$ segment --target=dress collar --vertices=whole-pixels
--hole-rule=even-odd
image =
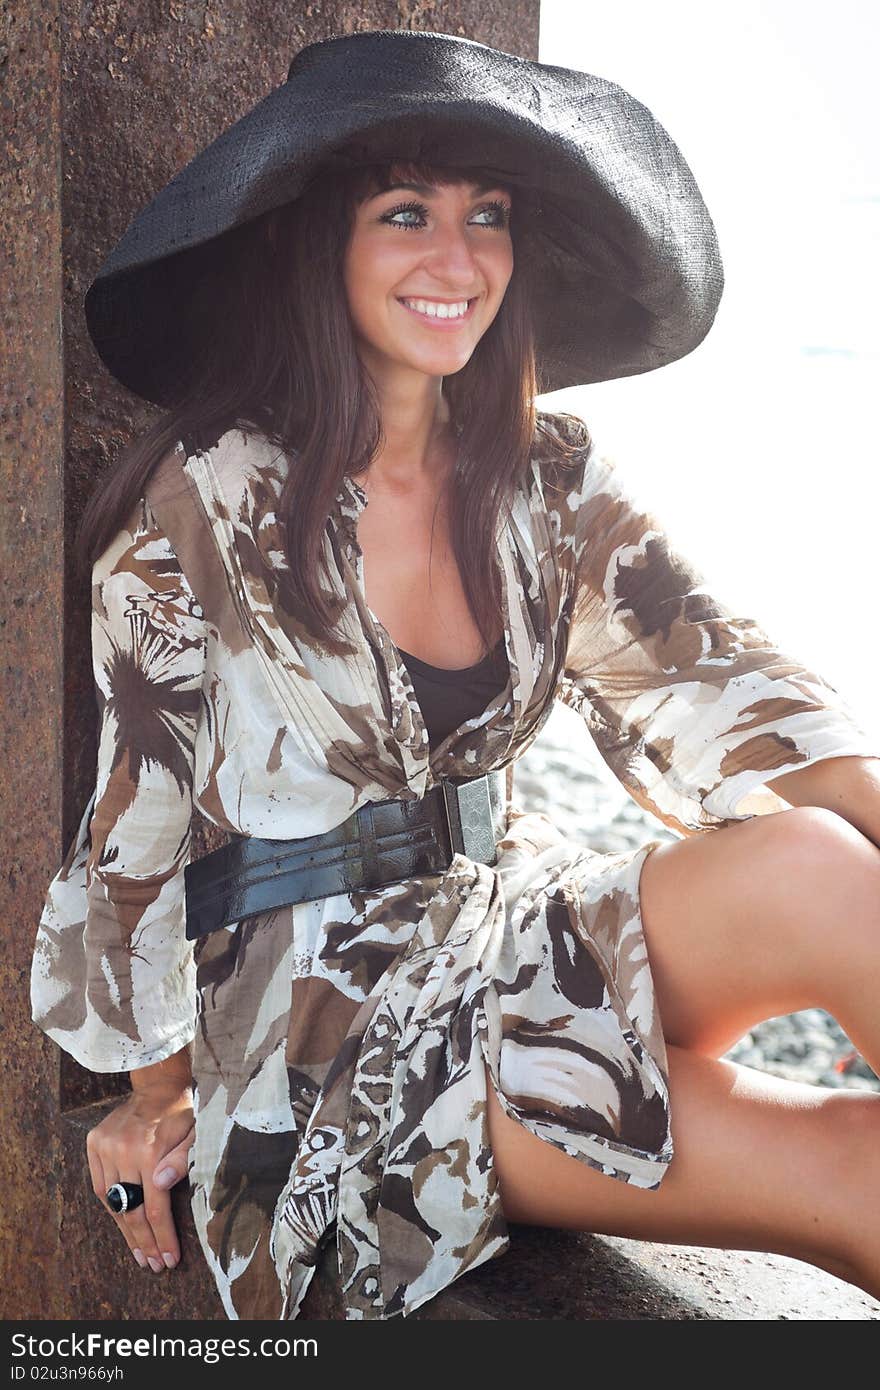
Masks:
[[[361,487],[347,474],[336,496],[335,513],[337,525],[343,536],[349,561],[353,564],[362,554],[357,537],[357,525],[360,514],[368,503],[367,495]]]
[[[349,475],[345,475],[342,486],[337,496],[337,500],[352,498],[359,512],[367,505],[368,499],[366,494],[362,487],[357,483]]]

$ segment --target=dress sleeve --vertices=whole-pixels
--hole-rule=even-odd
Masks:
[[[593,440],[584,449],[584,468],[569,504],[575,511],[575,543],[568,646],[558,697],[582,715],[603,759],[636,801],[676,832],[690,834],[789,806],[765,783],[807,763],[844,755],[879,756],[880,746],[859,724],[847,702],[825,679],[776,647],[755,620],[740,616],[707,593],[703,576],[673,546],[656,516],[639,504],[624,485],[615,462],[599,453]]]
[[[163,1061],[194,1038],[196,997],[193,943],[185,938],[184,868],[190,859],[194,753],[206,656],[206,622],[170,543],[143,497],[124,527],[92,568],[91,655],[100,717],[96,783],[62,866],[49,886],[32,960],[31,1001],[33,1022],[83,1066],[95,1072],[124,1072]]]

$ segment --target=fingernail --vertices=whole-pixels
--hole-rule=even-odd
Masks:
[[[156,1185],[161,1186],[171,1185],[175,1180],[177,1175],[174,1169],[170,1168],[165,1168],[158,1173],[156,1180]]]
[[[141,1268],[146,1268],[146,1259],[140,1249],[134,1249],[132,1252],[135,1259]]]
[[[170,1269],[174,1267],[177,1262],[176,1257],[172,1254],[167,1252],[163,1252],[163,1259],[166,1267]]]
[[[162,1271],[164,1267],[161,1262],[153,1257],[148,1257],[148,1261],[151,1269],[156,1273],[158,1273]]]

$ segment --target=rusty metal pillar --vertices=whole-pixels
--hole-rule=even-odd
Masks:
[[[284,7],[266,0],[135,0],[123,6],[113,0],[24,0],[0,9],[0,109],[3,125],[0,220],[5,265],[0,336],[0,440],[4,487],[3,732],[6,771],[0,794],[7,837],[2,892],[3,943],[0,1006],[5,1068],[0,1098],[0,1318],[226,1318],[194,1233],[185,1180],[172,1193],[183,1256],[179,1268],[158,1278],[140,1271],[90,1189],[85,1134],[128,1089],[127,1076],[88,1074],[35,1028],[30,1019],[29,975],[34,936],[49,882],[60,866],[95,780],[97,717],[90,660],[89,593],[74,571],[71,541],[92,482],[154,412],[115,384],[98,361],[86,332],[81,301],[90,279],[132,216],[195,153],[284,79],[292,54],[305,43],[354,30],[405,27],[464,35],[528,57],[537,57],[539,0],[458,0],[379,0]]]

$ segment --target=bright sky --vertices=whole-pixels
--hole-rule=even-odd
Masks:
[[[541,0],[540,61],[592,72],[618,83],[648,106],[673,137],[691,167],[715,222],[725,267],[725,290],[713,328],[699,348],[682,361],[641,376],[544,396],[540,404],[580,414],[636,490],[653,507],[677,548],[694,561],[719,599],[761,623],[778,645],[811,666],[843,694],[864,726],[880,737],[880,454],[875,419],[880,393],[880,134],[876,103],[880,7],[875,0],[742,0],[724,6],[689,0],[602,0]]]

